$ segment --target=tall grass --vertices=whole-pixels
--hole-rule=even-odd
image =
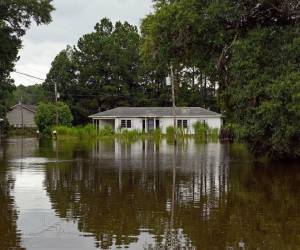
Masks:
[[[161,140],[163,136],[162,132],[160,128],[158,128],[154,130],[149,133],[150,137],[151,137],[155,140]]]
[[[193,126],[195,134],[195,137],[198,142],[202,142],[207,141],[217,142],[219,140],[220,132],[218,128],[210,128],[207,124],[199,122],[196,122]]]
[[[172,143],[173,141],[175,130],[173,126],[169,126],[168,128],[167,126],[166,133],[167,141],[168,143]]]
[[[212,142],[218,142],[220,138],[220,130],[217,128],[208,128],[207,133],[207,140],[211,141]]]
[[[166,134],[169,138],[170,137],[174,135],[174,132],[175,130],[173,126],[169,126],[169,128],[168,126],[166,130]],[[185,131],[183,129],[179,128],[176,129],[176,134],[179,135],[185,135]]]
[[[209,127],[208,128],[207,124],[200,122],[195,122],[197,123],[193,124],[194,131],[196,140],[199,141],[207,141],[208,137],[208,133]]]
[[[58,137],[63,136],[71,137],[88,138],[94,138],[99,137],[112,136],[114,133],[113,129],[109,126],[106,126],[98,131],[97,130],[93,125],[89,124],[90,125],[82,126],[71,127],[61,126],[55,127],[54,130],[56,130]]]
[[[117,132],[119,133],[115,133],[112,127],[108,125],[99,130],[98,130],[92,125],[91,124],[84,126],[70,127],[60,126],[53,128],[57,133],[57,137],[74,137],[82,139],[101,138],[116,138],[121,140],[130,141],[137,141],[135,140],[150,138],[148,139],[161,140],[164,136],[170,142],[172,142],[175,131],[174,127],[170,126],[166,128],[166,136],[162,133],[161,129],[157,129],[146,134],[139,130],[130,130],[124,129]],[[219,137],[219,130],[210,128],[207,125],[200,122],[196,122],[193,126],[195,133],[194,135],[189,135],[185,134],[184,130],[177,128],[176,133],[179,139],[184,139],[193,137],[199,142],[214,141],[218,141]]]
[[[167,138],[173,138],[175,130],[173,126],[169,126],[168,128],[167,126],[166,132]]]
[[[119,133],[117,134],[117,138],[123,140],[132,142],[137,140],[141,138],[142,133],[138,130],[129,130],[125,129],[123,130]]]
[[[99,135],[97,136],[104,137],[109,137],[114,135],[115,133],[112,127],[108,125],[106,126],[105,126],[97,132],[97,129],[96,132],[96,136]]]

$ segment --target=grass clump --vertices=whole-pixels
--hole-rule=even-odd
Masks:
[[[211,141],[216,142],[219,140],[220,132],[219,134],[219,129],[217,128],[209,128],[208,131],[208,137]]]
[[[151,137],[155,140],[161,140],[163,136],[162,132],[160,128],[158,128],[154,130],[149,133]]]
[[[97,130],[92,124],[89,124],[85,126],[68,127],[64,126],[60,126],[54,127],[54,131],[55,129],[59,138],[61,136],[68,137],[89,138],[112,136],[113,136],[114,132],[111,126],[106,126],[98,131]]]
[[[118,135],[118,137],[119,139],[132,142],[137,140],[141,138],[142,133],[138,130],[131,130],[123,129]]]
[[[104,137],[109,137],[114,135],[115,133],[112,127],[108,125],[106,126],[105,126],[101,129],[98,131],[98,135],[96,130],[96,136],[99,135],[97,136]]]
[[[208,128],[207,124],[201,122],[197,122],[194,124],[193,125],[195,137],[198,140],[202,141],[206,141],[208,137],[208,133],[209,127]]]
[[[173,143],[174,136],[175,130],[173,126],[169,126],[168,128],[167,126],[166,133],[167,142],[171,144],[172,143]]]

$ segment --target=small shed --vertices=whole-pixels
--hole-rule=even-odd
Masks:
[[[37,127],[34,120],[35,115],[36,111],[36,106],[32,105],[28,105],[20,103],[10,108],[10,110],[7,114],[7,119],[11,127],[20,128],[24,127],[29,128],[35,128]]]

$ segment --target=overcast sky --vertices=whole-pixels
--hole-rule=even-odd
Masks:
[[[101,19],[105,17],[110,18],[113,22],[118,21],[127,21],[132,24],[139,25],[142,18],[152,10],[152,0],[54,0],[53,3],[56,9],[52,14],[53,21],[48,25],[37,26],[33,25],[23,38],[23,48],[19,53],[20,59],[15,66],[17,71],[33,75],[44,79],[50,68],[51,63],[55,57],[61,50],[65,49],[67,45],[75,45],[81,36],[92,31],[95,24]],[[41,82],[37,81],[25,76],[21,76],[12,72],[12,76],[15,80],[16,85],[30,85]]]

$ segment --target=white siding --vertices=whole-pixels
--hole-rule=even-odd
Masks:
[[[106,125],[110,124],[115,127],[115,132],[120,132],[121,126],[121,120],[131,120],[131,128],[126,128],[130,131],[135,130],[143,131],[143,120],[148,118],[131,118],[125,117],[123,118],[116,118],[114,123],[113,120],[99,120],[97,124],[100,129]],[[188,128],[185,132],[188,134],[194,134],[194,130],[193,125],[197,122],[204,122],[211,128],[216,128],[221,129],[222,123],[222,119],[219,117],[200,117],[196,118],[178,117],[177,120],[187,120],[188,124]],[[160,128],[164,134],[165,134],[168,127],[173,127],[174,123],[173,122],[173,118],[168,117],[170,118],[154,118],[159,120],[160,122]]]
[[[134,130],[138,130],[142,131],[143,125],[143,121],[142,123],[143,119],[141,118],[129,118],[123,117],[125,118],[116,118],[115,121],[115,126],[116,124],[115,128],[116,132],[119,132],[121,128],[121,121],[124,120],[131,120],[131,128],[126,129],[130,131]]]
[[[221,129],[222,123],[222,119],[218,117],[212,117],[214,118],[207,117],[191,118],[183,117],[179,117],[181,118],[177,118],[177,120],[187,120],[188,124],[188,128],[186,132],[186,133],[190,134],[194,134],[194,130],[193,125],[198,122],[205,122],[211,128],[216,128]],[[172,126],[173,126],[174,122],[173,123],[173,118],[161,118],[160,120],[162,131],[163,133],[167,133],[166,132],[167,127]]]

